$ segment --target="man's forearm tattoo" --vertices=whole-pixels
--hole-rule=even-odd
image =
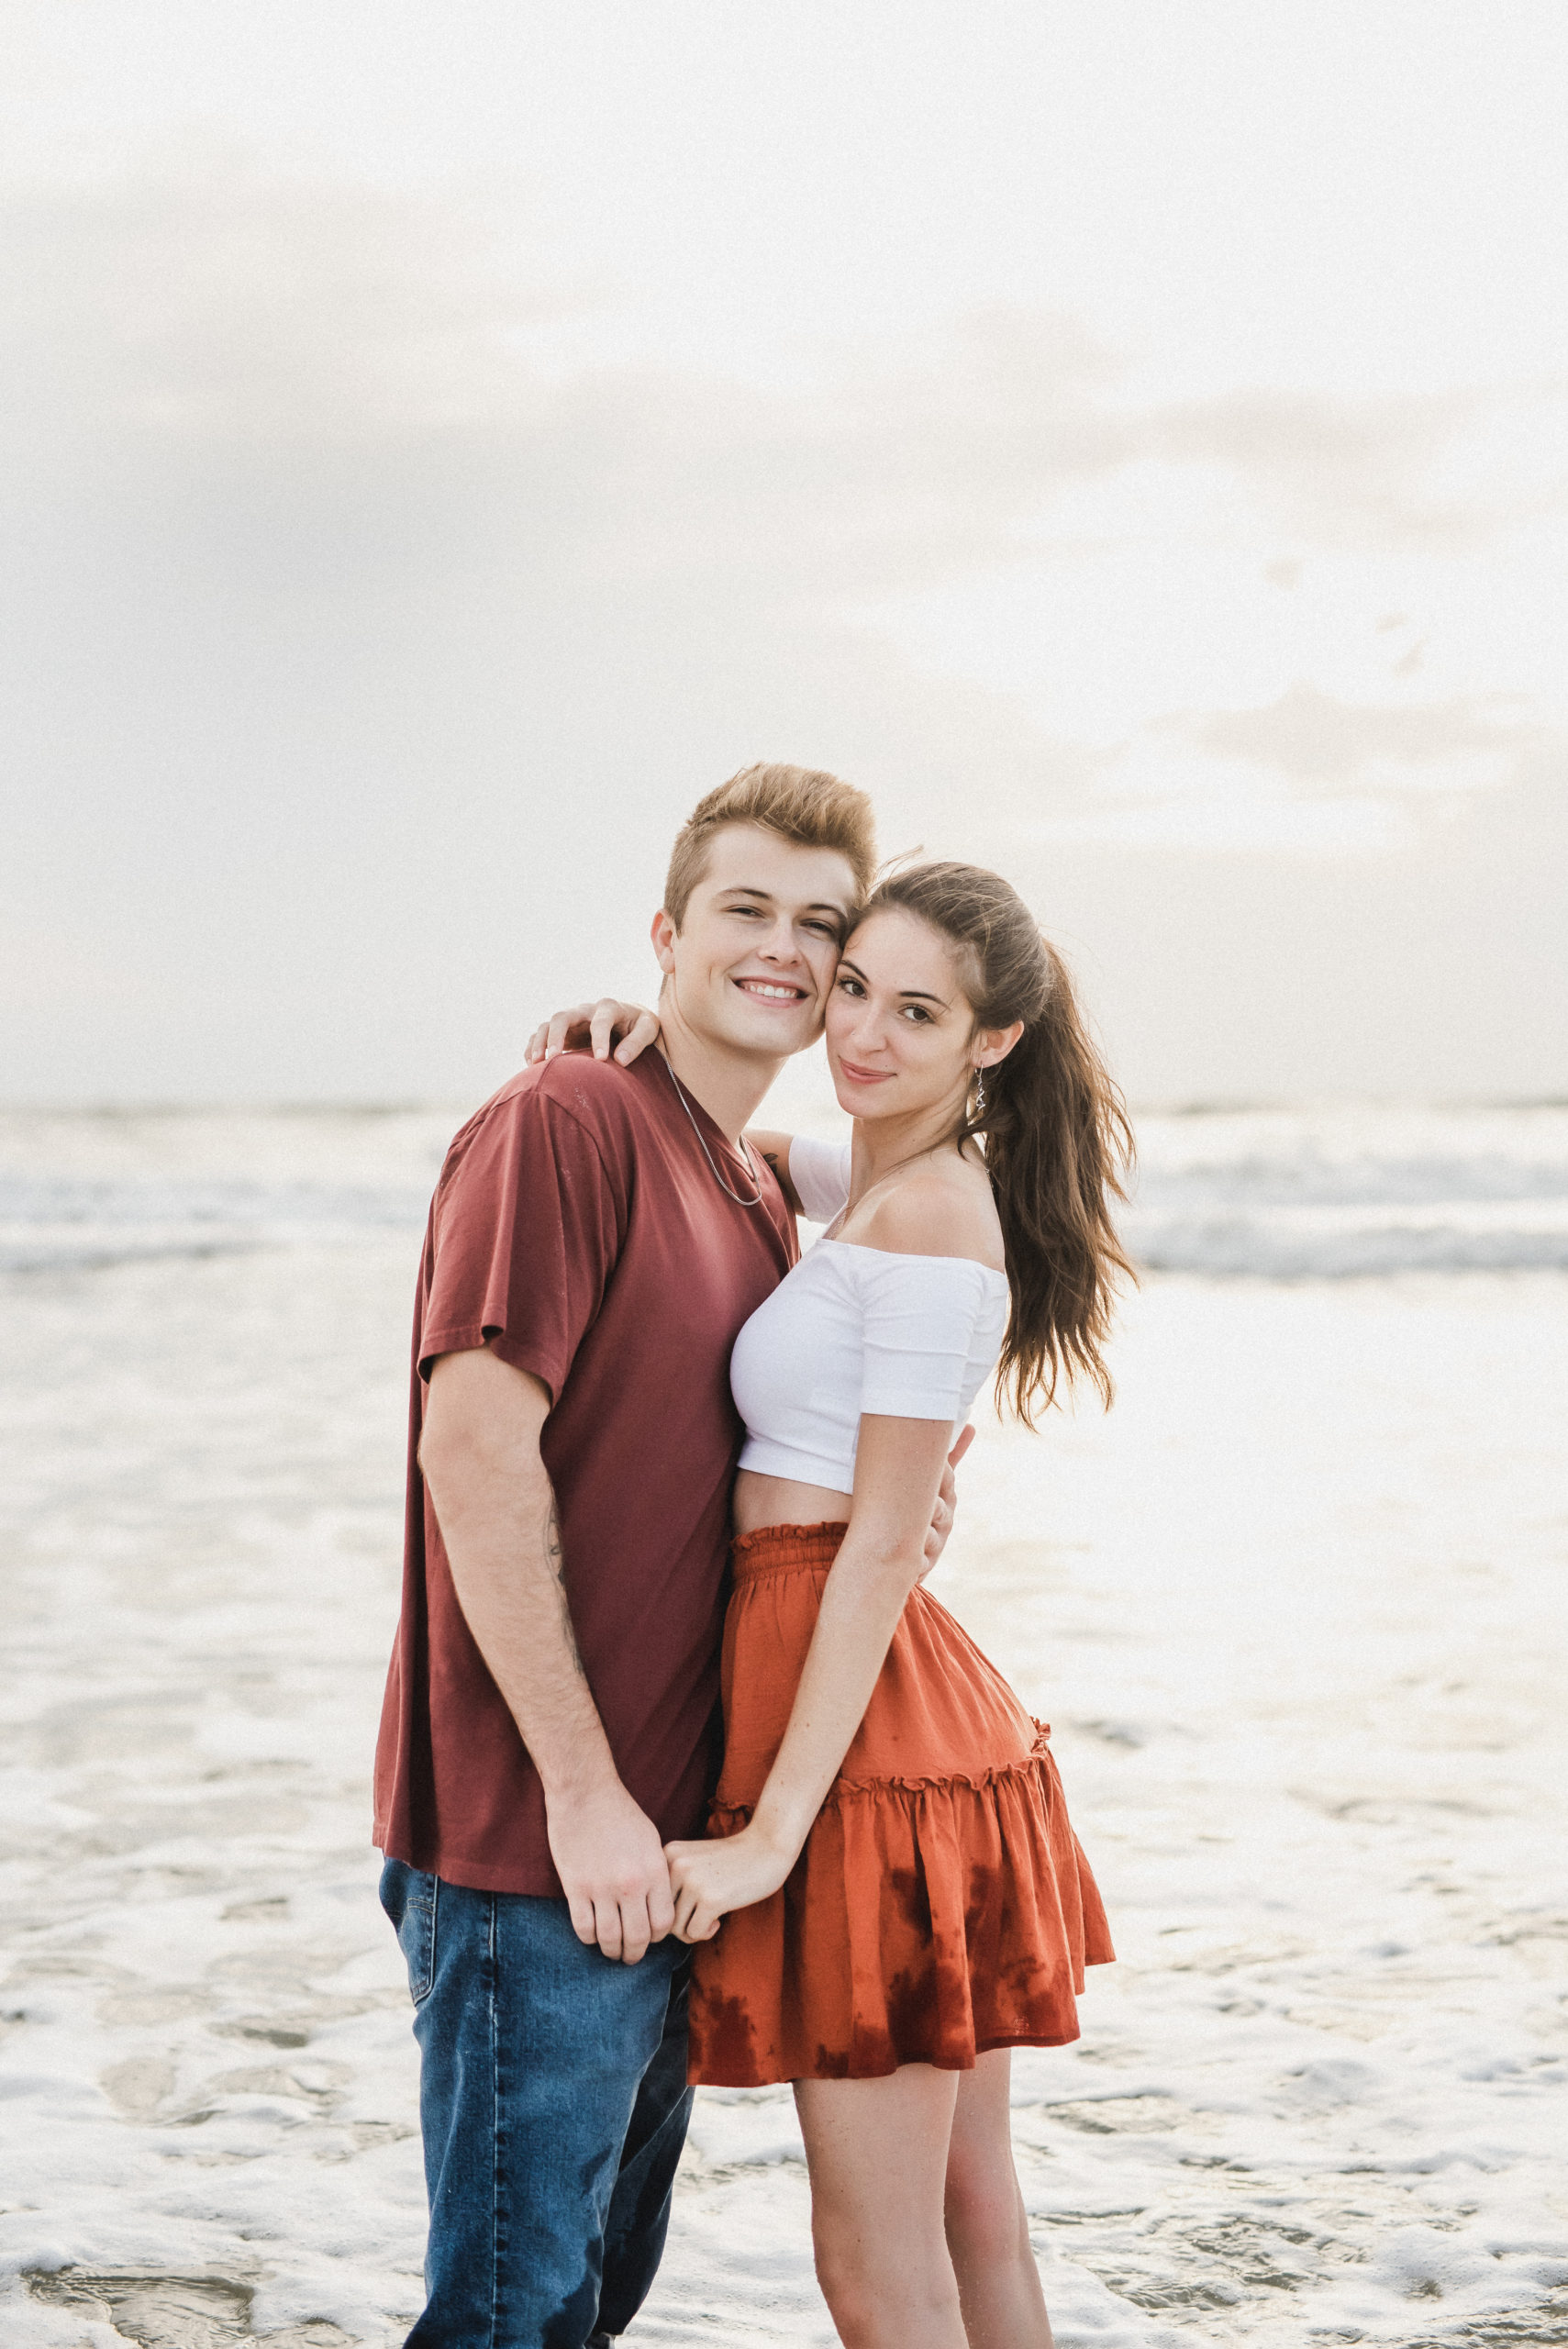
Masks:
[[[552,1497],[542,1529],[544,1554],[560,1593],[561,1619],[571,1657],[580,1677],[586,1677],[578,1645],[564,1584],[565,1563],[557,1505]]]
[[[762,1154],[774,1174],[786,1203],[792,1212],[803,1212],[800,1200],[787,1173],[787,1158],[775,1152],[764,1150]]]

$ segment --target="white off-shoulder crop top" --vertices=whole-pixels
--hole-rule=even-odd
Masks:
[[[950,1420],[958,1429],[995,1364],[1007,1320],[1009,1296],[1006,1275],[968,1258],[897,1253],[822,1238],[740,1329],[731,1355],[731,1391],[747,1431],[740,1467],[851,1494],[862,1414]],[[851,1148],[795,1138],[790,1147],[789,1174],[809,1220],[829,1223],[848,1204]]]

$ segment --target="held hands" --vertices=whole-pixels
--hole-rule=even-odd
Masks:
[[[678,1939],[692,1944],[712,1939],[724,1915],[768,1898],[784,1883],[798,1854],[799,1841],[781,1841],[755,1819],[732,1837],[673,1842],[664,1846],[674,1905],[673,1932]],[[956,1506],[955,1471],[974,1438],[973,1426],[965,1426],[950,1453],[924,1544],[923,1579],[940,1559],[953,1523]]]
[[[675,1915],[669,1870],[656,1828],[617,1778],[546,1807],[550,1848],[567,1898],[572,1924],[580,1941],[629,1965],[640,1961],[651,1943],[663,1939],[671,1931]]]
[[[724,1914],[768,1898],[784,1883],[797,1854],[769,1840],[754,1822],[730,1837],[672,1842],[663,1847],[674,1897],[674,1932],[677,1938],[691,1944],[712,1939]]]
[[[616,1036],[623,1040],[614,1047],[613,1057],[619,1065],[629,1066],[662,1032],[657,1014],[644,1006],[606,998],[559,1012],[537,1027],[528,1041],[524,1064],[530,1066],[567,1049],[588,1044],[595,1060],[610,1059]]]

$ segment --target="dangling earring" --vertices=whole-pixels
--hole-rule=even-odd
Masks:
[[[977,1067],[975,1071],[975,1091],[976,1117],[983,1118],[985,1113],[985,1094],[983,1070]]]

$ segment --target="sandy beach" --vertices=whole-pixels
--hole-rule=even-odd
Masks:
[[[1543,2343],[1568,2338],[1568,1742],[1561,1699],[1567,1526],[1561,1451],[1568,1381],[1568,1118],[1560,1112],[1383,1119],[1339,1110],[1282,1120],[1171,1119],[1148,1129],[1140,1243],[1154,1269],[1125,1314],[1117,1409],[1056,1419],[1036,1437],[984,1422],[964,1475],[961,1527],[936,1586],[1052,1729],[1075,1820],[1108,1900],[1120,1963],[1090,1977],[1078,2044],[1016,2062],[1019,2167],[1062,2344]],[[395,2342],[417,2308],[424,2216],[408,2002],[368,1846],[368,1765],[397,1591],[407,1319],[423,1205],[453,1113],[55,1117],[0,1120],[5,1675],[0,1823],[0,2335],[8,2349],[202,2349],[258,2335],[282,2349]],[[804,2167],[787,2092],[701,2095],[662,2279],[629,2342],[799,2349],[833,2339],[810,2273]]]

